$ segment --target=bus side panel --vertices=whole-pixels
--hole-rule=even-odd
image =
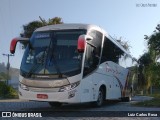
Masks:
[[[94,76],[90,75],[88,76],[86,76],[83,80],[82,78],[80,86],[81,88],[81,102],[89,102],[93,100],[91,99],[93,94],[93,90],[92,87],[93,89],[92,85],[93,87],[92,78]]]
[[[94,95],[95,94],[96,98],[98,97],[98,93],[99,89],[101,86],[101,85],[105,85],[106,89],[106,99],[119,99],[121,96],[121,90],[119,84],[114,76],[105,74],[95,73],[93,76],[93,85],[96,92],[96,93],[93,93],[93,97]]]
[[[126,69],[111,61],[106,61],[108,62],[105,62],[100,65],[98,70],[97,71],[98,75],[99,74],[98,78],[96,74],[94,77],[94,79],[99,79],[101,74],[102,77],[102,75],[105,77],[101,78],[104,80],[107,87],[107,93],[106,91],[107,95],[106,94],[107,98],[108,99],[119,99],[122,95],[124,91],[125,93],[125,86],[127,81],[128,69]]]

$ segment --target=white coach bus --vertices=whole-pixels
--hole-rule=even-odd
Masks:
[[[14,55],[17,42],[25,44],[25,51],[22,60],[20,68],[19,87],[19,98],[22,99],[40,101],[47,101],[52,106],[59,106],[63,103],[72,103],[93,102],[97,106],[101,106],[105,100],[120,100],[129,101],[131,96],[128,88],[130,88],[129,79],[133,79],[134,74],[131,74],[129,67],[130,68],[136,65],[136,61],[131,56],[118,42],[110,37],[103,29],[99,27],[94,25],[82,24],[60,24],[56,25],[52,25],[39,28],[35,30],[31,38],[16,38],[11,41],[10,52]]]

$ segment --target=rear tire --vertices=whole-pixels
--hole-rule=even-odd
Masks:
[[[131,96],[127,97],[125,97],[121,98],[121,101],[124,102],[130,102],[131,100]]]
[[[57,108],[62,106],[62,103],[56,102],[49,102],[49,104],[52,108],[53,107]]]
[[[103,105],[104,101],[104,90],[101,88],[100,87],[98,94],[98,96],[97,101],[93,102],[93,105],[96,107],[101,107]]]

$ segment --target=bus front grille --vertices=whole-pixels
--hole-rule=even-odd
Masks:
[[[41,88],[29,87],[29,91],[36,92],[58,92],[59,90],[59,88]]]

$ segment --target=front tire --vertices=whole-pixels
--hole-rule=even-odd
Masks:
[[[96,101],[93,103],[95,107],[101,107],[103,105],[104,101],[104,91],[101,87],[98,93],[98,96],[97,101]]]
[[[127,97],[125,97],[121,98],[121,101],[124,102],[130,102],[131,100],[131,96]]]
[[[62,103],[56,102],[49,102],[49,104],[52,108],[53,107],[57,108],[62,106]]]

